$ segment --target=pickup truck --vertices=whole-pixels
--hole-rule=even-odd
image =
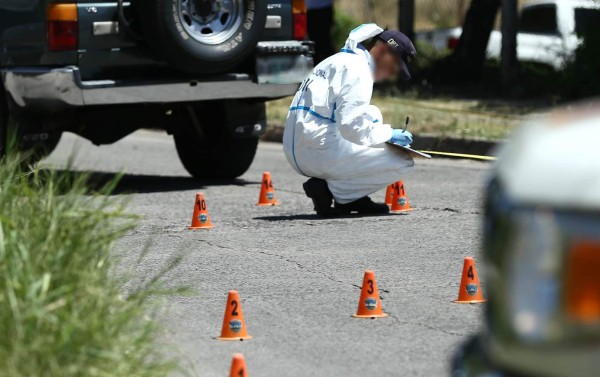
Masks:
[[[581,42],[581,35],[587,28],[600,26],[600,2],[592,0],[537,0],[525,4],[520,12],[519,29],[517,37],[517,56],[519,61],[536,63],[549,66],[560,71],[573,58],[575,51]],[[428,42],[440,49],[447,48],[453,49],[456,45],[462,32],[462,28],[453,28],[433,31],[429,31],[416,33],[416,39]],[[500,59],[501,54],[502,34],[498,31],[492,31],[487,48],[487,56],[491,59]]]
[[[39,158],[56,146],[62,133],[68,131],[86,138],[98,145],[112,143],[141,128],[164,129],[173,136],[180,159],[189,173],[196,178],[234,178],[244,173],[253,161],[259,137],[266,129],[265,101],[292,95],[313,67],[313,45],[306,38],[306,6],[303,0],[0,0],[0,149],[4,149],[9,134],[15,134],[21,148],[33,151],[29,154]]]

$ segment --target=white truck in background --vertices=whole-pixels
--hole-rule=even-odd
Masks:
[[[519,28],[517,39],[517,56],[519,61],[536,63],[550,66],[557,70],[564,68],[565,64],[573,57],[576,49],[581,42],[581,33],[589,27],[600,27],[600,1],[594,0],[536,0],[525,4],[520,12]],[[453,28],[430,31],[417,32],[415,36],[417,41],[425,41],[439,49],[455,49],[462,32],[462,28]],[[489,59],[500,59],[501,54],[502,34],[498,31],[492,31],[487,48],[487,54]]]

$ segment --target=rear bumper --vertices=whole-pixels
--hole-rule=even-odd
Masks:
[[[270,80],[271,76],[263,75],[267,80],[259,76],[258,80],[247,74],[231,74],[215,75],[199,80],[156,80],[138,81],[122,80],[82,81],[79,69],[75,66],[70,66],[57,68],[31,67],[8,68],[1,70],[4,87],[18,106],[35,110],[48,111],[58,111],[65,108],[88,106],[191,102],[226,99],[275,99],[295,94],[300,82],[309,74],[312,67],[312,60],[309,49],[299,42],[261,42],[258,51],[259,59],[277,59],[281,53],[295,55],[294,66],[286,67],[278,75],[279,81]],[[294,47],[298,50],[286,50]]]
[[[243,74],[233,74],[213,78],[209,81],[136,82],[97,81],[81,82],[78,67],[65,67],[48,69],[38,68],[23,68],[2,70],[2,78],[6,89],[18,106],[39,110],[54,111],[69,107],[128,104],[191,102],[220,99],[232,99],[255,98],[274,99],[294,94],[299,84],[259,84],[253,81],[250,76]]]

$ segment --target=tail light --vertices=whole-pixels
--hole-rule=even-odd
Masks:
[[[573,244],[567,259],[565,278],[565,305],[566,311],[571,319],[581,323],[591,323],[595,324],[600,323],[600,243],[589,241],[580,241]]]
[[[50,4],[47,9],[47,25],[48,47],[49,51],[70,51],[77,50],[78,46],[78,20],[77,5],[69,3],[59,3],[55,4]]]
[[[305,0],[293,0],[293,39],[298,40],[305,40],[307,36],[307,10]]]
[[[457,48],[459,42],[459,38],[455,37],[449,37],[447,43],[447,48],[451,50],[453,50]]]

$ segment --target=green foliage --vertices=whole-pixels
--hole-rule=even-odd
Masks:
[[[565,101],[600,95],[600,29],[590,28],[581,35],[583,42],[577,49],[573,58],[566,66],[564,70],[556,71],[549,65],[527,62],[519,62],[519,80],[508,90],[501,85],[502,80],[500,64],[499,60],[490,60],[486,61],[482,77],[479,82],[468,85],[456,74],[456,63],[446,51],[437,51],[427,44],[417,43],[418,57],[414,64],[412,85],[416,85],[423,89],[429,89],[437,95],[444,94],[487,98],[491,96],[500,96],[514,98],[540,98],[554,101]]]
[[[336,10],[334,16],[334,24],[332,28],[332,37],[333,47],[336,49],[341,49],[344,45],[347,38],[351,30],[358,26],[360,23],[347,14],[341,11]]]
[[[566,95],[573,98],[579,98],[592,96],[596,96],[600,94],[600,29],[592,27],[586,30],[583,34],[583,43],[577,48],[574,59],[566,68],[564,72],[564,86],[567,92]]]
[[[443,9],[445,8],[433,5],[428,10],[428,14],[427,21],[433,24],[436,29],[451,28],[457,26],[457,15],[453,12],[449,12],[448,9]],[[451,10],[455,10],[455,8]]]
[[[17,157],[5,157],[0,164],[0,325],[2,332],[0,339],[0,376],[12,377],[39,376],[59,377],[82,376],[129,376],[152,377],[167,376],[175,367],[158,353],[154,343],[158,328],[146,316],[152,313],[148,298],[158,290],[156,277],[124,298],[120,288],[124,282],[111,276],[111,245],[135,225],[135,218],[124,213],[124,203],[108,196],[90,193],[87,187],[87,176],[49,170],[26,171]],[[100,194],[108,193],[116,181],[101,190]]]
[[[410,66],[411,75],[414,81],[426,80],[430,77],[434,75],[439,63],[450,55],[451,51],[447,49],[438,49],[426,41],[415,41],[415,47],[417,51],[417,57]]]

